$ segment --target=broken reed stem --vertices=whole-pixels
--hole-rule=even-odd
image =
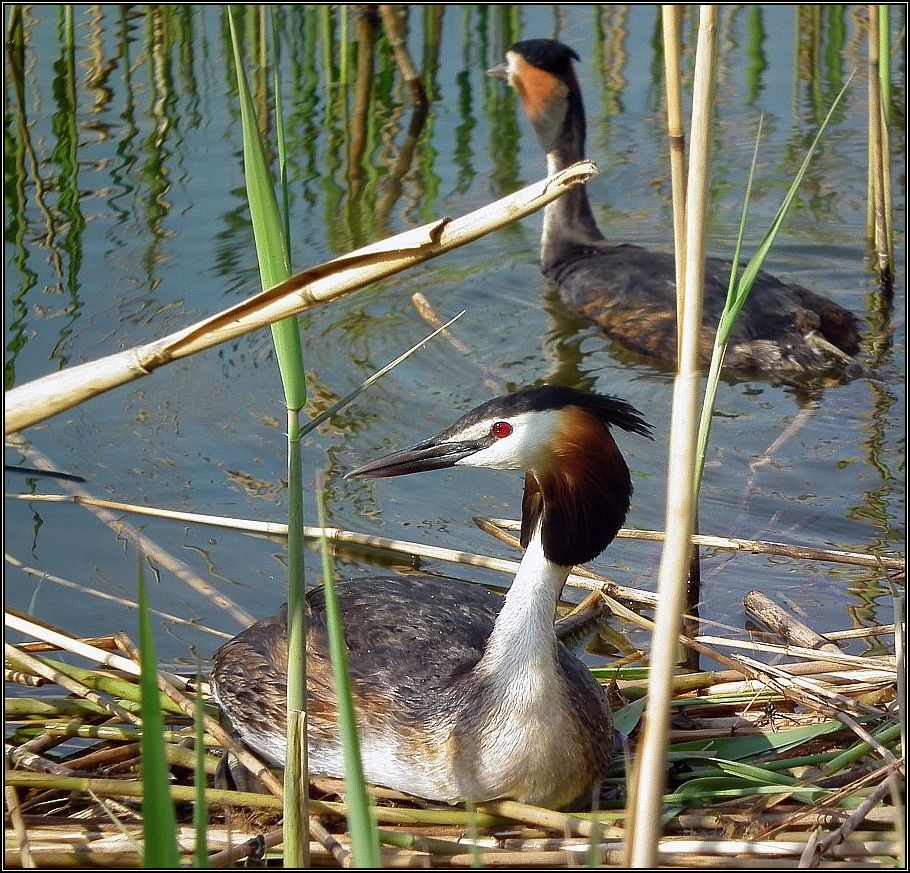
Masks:
[[[67,651],[132,676],[140,676],[138,662],[87,644],[85,640],[77,639],[8,608],[5,612],[5,623],[7,627],[52,645],[57,649]],[[188,682],[187,678],[168,673],[162,673],[174,686],[185,687]],[[22,649],[18,649],[22,661],[27,657]]]
[[[588,182],[599,171],[592,161],[582,161],[468,214],[453,219],[443,218],[394,236],[298,273],[284,282],[223,311],[158,340],[89,362],[69,367],[16,386],[6,392],[4,426],[7,435],[41,422],[104,392],[146,376],[158,368],[255,330],[314,308],[462,246],[533,213],[574,187]]]
[[[893,232],[891,224],[892,197],[890,187],[890,146],[881,88],[880,75],[882,64],[887,64],[888,59],[880,56],[879,23],[879,8],[876,4],[868,7],[868,62],[867,71],[869,130],[870,223],[868,229],[869,240],[875,254],[877,271],[881,286],[886,291],[893,288]]]
[[[108,714],[130,723],[141,724],[141,719],[114,703],[106,699],[90,688],[23,652],[19,651],[13,646],[5,643],[5,656],[8,661],[15,664],[20,664],[28,670],[56,684],[79,697],[86,699],[105,710]]]
[[[25,824],[16,788],[10,785],[5,781],[4,795],[6,807],[9,815],[14,834],[19,843],[19,861],[22,869],[33,868],[37,866],[31,853],[27,828]],[[4,768],[6,777],[8,764],[5,757]]]

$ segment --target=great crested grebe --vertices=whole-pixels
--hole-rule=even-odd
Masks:
[[[675,262],[673,255],[629,245],[609,243],[597,227],[584,185],[578,186],[545,207],[541,248],[541,267],[544,275],[556,284],[565,303],[584,318],[598,325],[607,336],[635,352],[674,363],[677,355]],[[733,330],[725,357],[725,368],[742,373],[759,373],[782,380],[828,373],[856,375],[863,368],[851,358],[859,351],[858,320],[850,311],[797,284],[785,284],[767,272],[760,272]],[[585,112],[572,61],[579,58],[572,49],[553,39],[532,39],[513,44],[506,52],[506,62],[488,71],[491,76],[505,80],[517,91],[526,114],[546,154],[549,173],[564,169],[585,157]],[[710,258],[706,265],[700,356],[704,365],[710,361],[715,331],[726,299],[731,262]]]
[[[382,478],[461,465],[525,471],[521,540],[526,549],[506,598],[468,582],[424,576],[357,578],[337,585],[354,691],[365,776],[371,782],[434,801],[453,802],[507,798],[557,808],[589,799],[599,786],[612,756],[612,716],[604,694],[586,666],[559,642],[553,629],[558,600],[572,566],[593,559],[609,545],[625,519],[633,489],[628,468],[612,436],[611,426],[650,437],[650,427],[633,407],[620,399],[545,385],[487,401],[431,439],[359,467],[349,477]],[[285,611],[257,622],[215,652],[211,688],[241,739],[275,766],[284,766],[286,747],[287,624]],[[324,591],[318,587],[307,594],[308,755],[311,774],[344,775],[325,622]]]

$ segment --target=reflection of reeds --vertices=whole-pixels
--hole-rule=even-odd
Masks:
[[[356,75],[354,91],[353,110],[348,120],[349,138],[347,152],[347,171],[348,193],[347,200],[350,208],[358,207],[364,184],[364,156],[368,139],[369,122],[374,75],[374,57],[376,49],[377,30],[375,16],[368,14],[358,15],[355,23]]]
[[[26,293],[33,284],[34,274],[27,268],[28,252],[24,243],[29,234],[27,211],[28,198],[26,188],[27,183],[31,183],[37,207],[45,222],[45,235],[43,240],[55,274],[62,281],[64,269],[60,250],[56,244],[58,234],[57,219],[52,208],[48,203],[48,194],[56,185],[42,176],[43,161],[38,157],[31,135],[31,126],[35,121],[28,115],[27,106],[38,101],[27,97],[25,83],[25,58],[29,35],[21,6],[14,6],[11,10],[6,46],[7,65],[6,76],[16,97],[13,112],[15,120],[15,135],[8,138],[13,144],[12,162],[16,169],[14,184],[15,197],[7,196],[7,205],[16,217],[11,224],[15,229],[14,237],[17,241],[17,254],[16,261],[26,280],[20,294]]]
[[[763,88],[763,76],[768,65],[765,53],[765,43],[767,35],[764,24],[764,13],[760,5],[750,5],[746,9],[747,20],[746,27],[747,37],[746,50],[748,61],[746,65],[746,80],[748,87],[747,101],[750,106],[754,105]]]
[[[58,136],[51,157],[61,168],[57,177],[58,205],[66,229],[62,244],[68,256],[62,290],[69,295],[70,301],[67,309],[68,323],[59,330],[59,338],[51,355],[63,366],[68,363],[68,356],[64,350],[72,332],[71,324],[77,319],[82,306],[80,291],[80,276],[83,259],[83,236],[85,221],[81,206],[79,183],[77,104],[73,12],[72,6],[64,6],[61,13],[60,52],[54,91],[57,99],[57,108],[54,114],[54,128]]]
[[[427,95],[420,77],[414,65],[407,47],[407,35],[403,17],[407,15],[407,7],[382,4],[379,8],[388,41],[393,51],[398,68],[404,81],[411,90],[413,98],[418,105],[428,105]]]
[[[603,45],[594,54],[594,67],[603,86],[602,103],[605,115],[609,117],[620,114],[623,108],[622,96],[628,83],[624,71],[629,61],[629,57],[625,45],[628,34],[628,7],[620,6],[603,6],[597,19],[598,25],[603,34]]]
[[[110,86],[108,80],[116,65],[112,59],[106,58],[103,44],[104,26],[104,18],[100,7],[93,7],[90,11],[89,27],[86,36],[86,41],[90,57],[90,63],[85,76],[85,82],[95,95],[91,111],[93,115],[103,113],[110,103],[114,95],[114,91]],[[106,138],[108,133],[100,126],[96,131],[99,137]]]
[[[27,244],[28,234],[28,198],[25,183],[31,178],[37,206],[47,223],[49,237],[53,230],[53,219],[44,201],[45,188],[38,161],[31,140],[25,111],[24,78],[25,33],[23,28],[21,7],[17,6],[12,9],[6,43],[7,62],[7,80],[11,82],[16,98],[12,107],[8,106],[7,111],[15,117],[15,133],[8,131],[5,155],[7,172],[13,171],[6,188],[6,237],[13,250],[11,260],[22,277],[18,288],[8,287],[8,298],[11,311],[7,326],[8,336],[3,387],[7,390],[15,384],[17,356],[27,342],[28,304],[28,293],[37,284],[38,276],[29,265],[30,248]],[[59,253],[54,245],[48,246],[54,271],[59,275],[61,269]]]

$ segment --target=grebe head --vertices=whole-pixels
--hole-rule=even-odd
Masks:
[[[488,70],[488,75],[505,80],[519,95],[525,112],[547,154],[568,151],[569,155],[562,163],[574,162],[584,150],[584,112],[580,88],[571,62],[579,57],[572,49],[560,42],[550,39],[530,39],[513,44],[507,51],[505,63]]]
[[[381,478],[456,466],[467,466],[526,471],[522,521],[522,545],[526,545],[539,526],[545,555],[554,563],[568,567],[592,559],[607,547],[626,518],[632,491],[630,472],[609,430],[613,426],[648,437],[651,428],[631,405],[619,399],[557,386],[543,386],[523,390],[485,402],[428,441],[368,463],[350,472],[347,477]]]

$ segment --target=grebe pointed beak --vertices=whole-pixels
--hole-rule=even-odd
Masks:
[[[485,447],[487,443],[476,440],[457,442],[450,442],[429,440],[413,447],[390,454],[365,464],[347,473],[344,478],[384,478],[451,467],[463,459]]]
[[[508,81],[509,71],[507,63],[502,63],[486,71],[488,76],[506,81]]]

